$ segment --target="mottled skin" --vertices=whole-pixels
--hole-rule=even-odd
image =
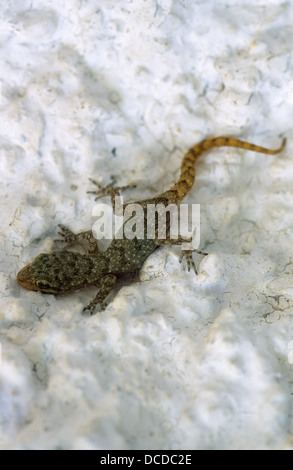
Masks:
[[[108,249],[103,252],[99,251],[98,245],[90,230],[76,235],[64,226],[60,224],[62,240],[68,243],[66,247],[83,242],[87,242],[87,254],[82,254],[65,250],[38,255],[33,262],[20,270],[17,276],[17,280],[20,285],[30,290],[37,291],[48,294],[61,294],[76,290],[89,285],[99,286],[99,292],[93,300],[83,310],[93,313],[97,305],[105,309],[105,300],[120,277],[136,271],[140,268],[145,260],[159,245],[164,243],[181,244],[184,240],[169,240],[149,239],[145,238],[141,240],[136,238],[132,240],[126,239],[113,239]],[[145,208],[147,204],[178,204],[185,198],[192,188],[195,177],[195,163],[202,154],[212,148],[226,146],[244,149],[266,154],[277,154],[283,150],[286,141],[284,138],[281,147],[275,150],[268,149],[230,137],[219,137],[204,140],[193,147],[186,153],[182,161],[180,178],[176,184],[160,195],[150,199],[137,202]],[[109,185],[102,189],[97,182],[93,181],[100,189],[90,192],[97,195],[96,199],[105,195],[111,195],[113,204],[115,195],[119,195],[120,188]],[[195,250],[184,251],[189,270],[191,265],[195,268],[192,258],[192,251],[196,251],[200,253],[206,254]]]

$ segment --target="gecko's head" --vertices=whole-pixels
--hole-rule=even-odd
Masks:
[[[80,281],[79,268],[81,254],[70,252],[62,251],[48,254],[41,253],[29,264],[20,270],[17,275],[17,282],[23,287],[30,290],[50,294],[58,294],[79,288]]]
[[[25,288],[31,290],[36,291],[40,291],[44,293],[56,294],[60,292],[60,289],[58,289],[58,272],[55,273],[53,267],[54,263],[54,258],[52,258],[52,254],[47,254],[41,253],[29,264],[20,270],[17,275],[17,280],[20,285]]]

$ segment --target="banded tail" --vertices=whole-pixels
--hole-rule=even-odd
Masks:
[[[272,155],[280,153],[284,148],[286,144],[286,138],[283,139],[281,146],[277,149],[269,149],[244,141],[239,140],[231,137],[218,137],[214,138],[206,139],[192,147],[185,155],[183,158],[181,166],[181,174],[177,183],[162,195],[167,197],[170,203],[178,204],[190,191],[193,185],[195,177],[195,163],[200,156],[207,151],[216,147],[229,146],[257,152],[265,154],[270,154]]]

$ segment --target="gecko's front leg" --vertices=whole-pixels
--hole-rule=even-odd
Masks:
[[[110,293],[117,281],[116,275],[110,274],[109,275],[105,275],[99,282],[98,287],[99,285],[100,289],[98,293],[94,299],[83,309],[83,313],[89,312],[91,316],[92,315],[93,315],[95,309],[98,304],[103,311],[106,307],[106,305],[105,300]]]
[[[63,248],[63,251],[70,247],[77,244],[82,244],[86,241],[86,248],[89,253],[95,253],[99,251],[97,242],[93,235],[91,230],[75,234],[67,227],[61,224],[59,224],[60,231],[58,233],[63,239],[55,239],[54,242],[61,242],[66,244]]]

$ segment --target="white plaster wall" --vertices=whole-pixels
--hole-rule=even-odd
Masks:
[[[133,449],[292,449],[293,279],[293,168],[292,150],[293,86],[293,3],[279,0],[87,0],[16,0],[0,4],[0,61],[1,97],[0,108],[1,222],[0,257],[1,295],[0,448]],[[122,288],[106,311],[89,318],[81,316],[82,309],[97,291],[91,287],[66,296],[54,297],[24,290],[16,282],[17,271],[41,252],[52,251],[58,223],[64,223],[76,232],[91,228],[94,198],[85,192],[92,188],[87,178],[94,177],[106,185],[114,176],[121,185],[137,182],[139,187],[124,196],[135,200],[160,193],[177,179],[183,153],[203,137],[228,134],[274,148],[285,134],[289,140],[285,152],[274,157],[233,149],[220,149],[209,153],[197,165],[197,181],[187,201],[201,204],[201,247],[211,254],[200,263],[197,278],[178,262],[180,248],[161,248],[146,261],[138,281]]]

